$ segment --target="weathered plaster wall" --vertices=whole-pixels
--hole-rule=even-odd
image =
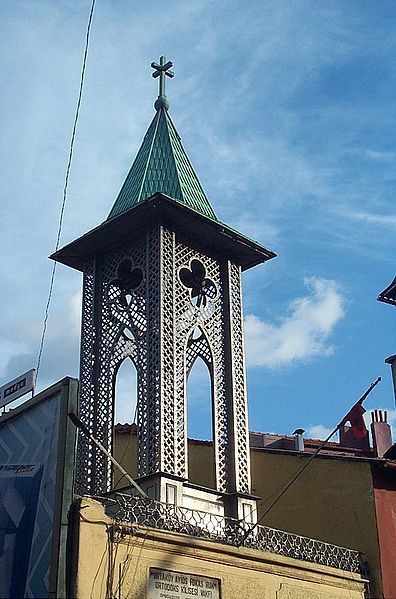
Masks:
[[[266,519],[262,524],[361,551],[368,561],[372,583],[372,597],[378,599],[382,598],[382,590],[376,519],[371,467],[369,463],[355,460],[317,458],[271,511]],[[300,468],[308,457],[301,455],[263,451],[259,449],[251,449],[252,492],[263,499],[258,502],[258,513],[260,517],[276,495]],[[207,465],[213,457],[211,445],[189,442],[191,481],[208,486],[212,486],[211,470]]]
[[[380,599],[382,595],[376,520],[371,469],[369,462],[317,458],[311,464],[272,510],[262,524],[321,540],[338,545],[361,551],[368,562],[372,581],[372,597]],[[263,513],[270,504],[273,498],[286,484],[308,458],[304,456],[264,452],[253,450],[251,455],[252,459],[252,468],[253,492],[263,498],[259,503],[259,514]]]
[[[373,485],[370,463],[356,460],[317,458],[293,485],[261,524],[361,551],[368,562],[372,585],[372,598],[379,599],[383,596],[381,577]],[[252,483],[252,492],[263,499],[258,502],[259,518],[273,498],[284,486],[303,464],[307,457],[302,455],[272,452],[252,448],[251,453]],[[211,444],[189,441],[189,457],[190,481],[213,489],[213,448]],[[134,448],[135,439],[129,440],[129,435],[117,435],[116,450],[120,460],[123,456],[123,466],[134,473]],[[130,448],[126,452],[128,442]]]
[[[114,443],[114,449],[113,454],[115,458],[134,479],[136,476],[136,461],[137,439],[136,433],[128,433],[126,434],[115,434]],[[114,470],[114,487],[119,487],[126,486],[128,483],[119,471]]]
[[[135,599],[146,599],[148,574],[150,567],[190,574],[196,574],[219,579],[221,583],[221,599],[363,599],[365,583],[359,575],[251,549],[239,549],[213,542],[142,527],[113,527],[112,521],[105,515],[101,504],[90,498],[83,498],[74,518],[74,564],[70,564],[70,573],[76,572],[74,594],[77,599],[116,597],[120,599],[131,597]]]
[[[378,532],[379,548],[381,559],[381,567],[384,599],[394,599],[396,596],[396,560],[395,556],[396,536],[396,489],[395,470],[390,467],[382,471],[377,470],[373,473],[374,489],[374,494],[378,526]]]
[[[189,440],[188,445],[188,455],[189,477],[190,482],[210,488],[215,488],[214,461],[214,453],[213,444],[210,442],[199,442],[193,440]]]

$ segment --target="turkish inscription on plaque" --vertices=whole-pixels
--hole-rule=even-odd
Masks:
[[[190,599],[194,597],[212,599],[220,599],[220,580],[193,574],[188,574],[160,569],[150,568],[147,599]]]

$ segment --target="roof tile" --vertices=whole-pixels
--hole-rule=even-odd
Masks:
[[[165,108],[160,108],[156,113],[147,131],[137,155],[108,217],[110,219],[143,202],[156,193],[160,192],[213,220],[218,220],[214,212],[183,147],[179,136],[172,121]]]

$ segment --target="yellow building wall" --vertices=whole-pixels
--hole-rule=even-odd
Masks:
[[[83,498],[75,511],[74,526],[74,543],[73,554],[75,562],[71,564],[70,572],[74,574],[69,591],[75,599],[106,599],[110,597],[120,599],[147,599],[147,587],[149,568],[157,568],[187,574],[206,576],[220,580],[221,599],[363,599],[365,591],[365,582],[359,575],[252,549],[234,547],[187,536],[124,523],[115,523],[107,517],[101,504],[91,498]]]
[[[260,524],[299,534],[362,552],[369,565],[369,569],[372,582],[372,598],[378,599],[382,597],[378,542],[371,470],[370,463],[354,460],[317,457]],[[260,518],[275,497],[309,457],[301,455],[273,452],[267,450],[251,449],[252,494],[262,498],[258,503],[258,517]],[[214,484],[213,469],[208,465],[213,463],[213,448],[212,444],[189,441],[189,477],[191,482],[212,488]]]
[[[368,563],[372,585],[372,598],[380,599],[382,595],[376,522],[371,471],[369,462],[317,457],[271,511],[261,524],[353,549],[361,551]],[[276,495],[302,466],[307,457],[303,455],[273,452],[267,450],[251,449],[252,493],[262,498],[258,503],[258,516],[260,517]],[[189,481],[210,488],[214,488],[213,460],[214,456],[212,444],[207,442],[189,441]],[[135,473],[135,451],[136,435],[129,441],[129,435],[117,435],[116,454],[128,471]]]
[[[192,440],[188,440],[188,457],[189,481],[195,484],[210,488],[215,488],[214,455],[213,443],[209,442],[201,442]]]
[[[284,495],[261,524],[328,542],[362,552],[369,565],[370,574],[372,581],[372,597],[378,599],[382,596],[380,580],[379,556],[372,477],[369,463],[342,459],[316,458]],[[309,458],[305,456],[274,453],[252,449],[251,454],[252,479],[253,493],[262,498],[258,503],[258,513],[260,517],[274,498]]]
[[[136,478],[136,460],[137,438],[136,433],[114,434],[113,454],[116,460],[119,462],[132,478]],[[114,482],[114,487],[119,488],[124,486],[128,486],[128,482],[119,471],[115,469],[113,470]]]
[[[189,480],[194,483],[205,487],[214,488],[215,483],[214,464],[214,456],[213,443],[199,441],[189,440],[188,445],[188,458]],[[136,476],[136,456],[137,440],[136,433],[115,434],[114,445],[114,457],[134,479]],[[115,488],[128,485],[126,479],[116,470],[114,470],[114,484]]]

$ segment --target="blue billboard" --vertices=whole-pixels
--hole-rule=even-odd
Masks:
[[[67,513],[72,497],[75,443],[75,428],[68,422],[67,412],[76,410],[77,398],[77,383],[75,379],[67,378],[0,417],[0,597],[21,598],[65,597],[64,563]]]

